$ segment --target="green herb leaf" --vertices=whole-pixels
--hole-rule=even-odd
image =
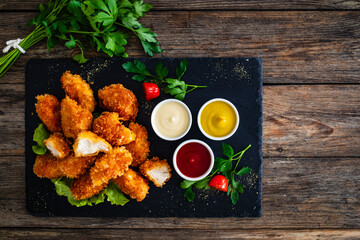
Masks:
[[[73,59],[81,64],[86,62],[90,59],[86,59],[83,54],[82,52],[81,54],[75,55],[73,58]]]
[[[195,195],[191,187],[187,188],[184,194],[185,198],[190,202],[194,200]]]
[[[201,180],[196,182],[194,185],[194,187],[198,189],[202,189],[206,187],[210,181],[210,178],[205,178]]]
[[[237,203],[239,199],[239,195],[236,189],[235,189],[231,191],[230,197],[233,205],[237,205],[235,204]]]
[[[181,182],[180,186],[183,190],[184,189],[191,187],[195,182],[196,181],[183,180],[185,181]]]
[[[76,47],[76,42],[72,35],[70,35],[70,40],[65,43],[65,46],[71,49],[75,47]]]
[[[175,94],[175,98],[181,101],[184,100],[185,96],[185,93],[184,92],[176,95]]]
[[[145,15],[143,14],[147,12],[153,7],[149,4],[143,4],[143,1],[135,1],[133,4],[134,9],[136,14],[141,17]]]
[[[33,152],[39,155],[42,155],[46,153],[47,149],[43,143],[45,139],[49,138],[50,135],[45,126],[42,122],[35,130],[33,136],[33,141],[34,141],[38,144],[32,146],[32,150],[35,151]]]
[[[188,66],[188,61],[185,59],[184,58],[181,62],[179,67],[177,68],[176,69],[176,74],[179,80],[182,76],[183,76]]]
[[[164,79],[166,78],[169,72],[167,68],[163,66],[164,65],[160,62],[158,62],[155,69],[155,72],[159,78],[163,80]]]
[[[230,161],[228,161],[220,167],[220,172],[223,172],[221,173],[226,174],[230,171],[231,171],[232,167],[232,162]]]
[[[153,43],[157,43],[156,37],[158,36],[155,33],[151,32],[149,28],[141,27],[143,28],[140,28],[136,30],[137,34],[140,39],[140,40],[149,42]]]
[[[149,42],[145,41],[142,40],[141,42],[144,50],[149,56],[153,56],[153,53],[161,53],[162,51],[162,50],[159,45],[158,43]]]
[[[134,60],[134,62],[128,62],[123,64],[122,67],[128,72],[141,74],[146,75],[150,75],[149,71],[146,68],[145,64],[144,64],[138,60]]]
[[[228,157],[231,158],[234,154],[233,148],[229,145],[225,143],[223,143],[222,146],[223,154]]]
[[[239,171],[234,174],[236,174],[240,176],[242,176],[251,172],[253,170],[251,168],[247,167],[243,167],[243,168],[239,170]]]

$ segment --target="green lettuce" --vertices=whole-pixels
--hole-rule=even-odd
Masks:
[[[110,181],[108,185],[104,190],[97,194],[89,198],[81,200],[75,200],[71,194],[70,188],[72,179],[66,178],[62,178],[58,179],[52,179],[56,189],[56,193],[60,196],[65,196],[70,204],[78,207],[87,206],[91,206],[96,205],[105,201],[105,197],[107,197],[107,201],[111,202],[111,204],[119,205],[123,206],[129,201],[123,194],[117,186],[117,185]]]
[[[33,136],[33,141],[34,141],[38,144],[32,146],[32,149],[35,154],[42,155],[46,153],[47,149],[44,144],[43,141],[48,138],[49,138],[50,135],[45,126],[42,122],[35,130]]]

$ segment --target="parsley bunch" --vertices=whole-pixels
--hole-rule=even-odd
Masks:
[[[84,55],[84,40],[90,44],[90,46],[105,53],[111,57],[115,56],[128,57],[124,47],[127,43],[127,39],[131,36],[127,33],[132,33],[139,39],[146,54],[151,56],[162,51],[156,39],[157,35],[148,28],[144,27],[138,20],[153,7],[149,4],[145,4],[140,0],[51,0],[46,4],[40,4],[38,8],[40,13],[26,25],[30,26],[35,25],[34,31],[27,36],[19,45],[26,50],[41,40],[47,37],[47,46],[49,50],[55,46],[59,41],[65,42],[65,46],[71,49],[78,46],[80,53],[72,58],[80,63],[86,62],[87,60]],[[0,77],[9,69],[19,56],[21,52],[17,49],[14,50],[0,58]]]
[[[216,173],[220,173],[224,175],[227,179],[229,184],[227,193],[228,197],[230,195],[231,200],[234,205],[238,202],[239,198],[239,194],[243,194],[243,187],[245,186],[235,179],[235,175],[240,176],[250,173],[252,169],[248,167],[243,167],[237,171],[237,168],[241,159],[244,154],[252,145],[249,145],[243,150],[235,154],[233,148],[229,145],[223,142],[222,147],[223,153],[227,158],[227,159],[216,157],[215,159],[215,163],[210,175],[201,180],[195,181],[184,180],[180,185],[181,189],[186,189],[184,194],[185,198],[189,201],[193,201],[195,196],[191,186],[193,186],[198,189],[204,189],[206,190],[210,188],[208,184],[212,178]],[[237,162],[236,163],[233,169],[233,161]]]
[[[155,68],[155,75],[151,74],[147,69],[144,63],[143,63],[138,60],[134,60],[134,62],[127,62],[122,65],[125,70],[130,73],[134,73],[137,74],[133,76],[132,79],[141,82],[145,81],[146,82],[155,82],[158,86],[167,85],[163,89],[164,92],[173,96],[179,100],[183,100],[186,94],[198,88],[204,88],[207,86],[201,86],[186,84],[185,81],[181,80],[187,69],[188,63],[186,59],[183,59],[180,64],[176,69],[176,74],[177,78],[167,78],[169,71],[161,62],[158,62]]]

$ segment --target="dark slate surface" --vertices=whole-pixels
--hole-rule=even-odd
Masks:
[[[26,203],[28,211],[33,215],[42,216],[82,216],[105,217],[251,217],[261,217],[262,205],[262,65],[260,58],[189,58],[189,67],[183,78],[188,84],[207,85],[207,88],[196,90],[188,94],[184,101],[192,111],[193,123],[190,131],[184,138],[173,142],[163,140],[156,136],[151,127],[150,120],[151,111],[159,101],[171,97],[162,93],[159,98],[146,102],[143,96],[141,83],[131,80],[132,75],[125,72],[121,65],[130,59],[93,59],[82,65],[76,63],[70,59],[34,59],[29,61],[26,68]],[[149,194],[144,201],[139,203],[133,200],[124,206],[113,206],[107,202],[91,207],[87,206],[78,208],[70,205],[65,197],[61,197],[56,194],[54,186],[49,179],[40,179],[31,171],[36,155],[31,151],[33,131],[40,122],[35,111],[35,96],[39,94],[50,93],[61,99],[65,96],[60,83],[61,74],[67,70],[80,75],[89,82],[94,82],[91,86],[96,96],[98,89],[113,83],[120,83],[134,92],[139,102],[139,113],[136,121],[145,126],[148,130],[151,143],[151,156],[155,155],[168,160],[172,166],[172,155],[177,145],[186,140],[194,138],[205,141],[213,150],[215,156],[221,157],[221,142],[209,140],[201,134],[196,122],[198,109],[208,100],[214,98],[224,98],[229,100],[237,107],[240,117],[240,124],[236,133],[230,138],[224,141],[232,146],[237,153],[249,144],[253,144],[251,148],[246,152],[240,164],[242,166],[248,166],[254,169],[252,173],[240,179],[246,187],[237,205],[233,206],[230,199],[225,193],[214,190],[195,190],[195,201],[190,203],[183,196],[184,191],[178,186],[182,180],[173,169],[171,180],[162,188],[157,188],[151,182]],[[162,61],[170,70],[169,76],[175,76],[175,69],[182,59],[163,58],[141,59],[152,71],[158,61]]]

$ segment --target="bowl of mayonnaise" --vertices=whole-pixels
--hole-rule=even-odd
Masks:
[[[192,116],[190,111],[186,104],[178,100],[174,99],[168,99],[162,101],[156,105],[152,112],[151,117],[151,124],[154,131],[160,138],[170,141],[174,141],[180,139],[186,135],[190,129],[192,124]]]

